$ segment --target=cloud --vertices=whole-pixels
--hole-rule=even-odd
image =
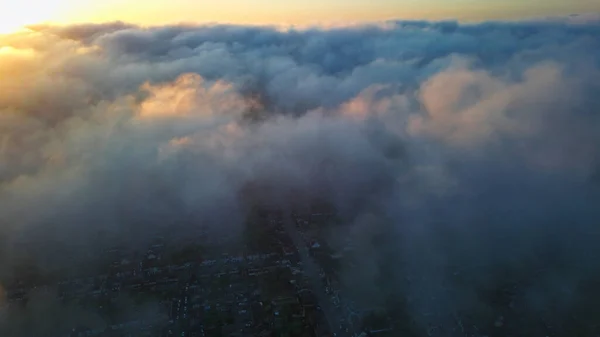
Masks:
[[[185,238],[198,238],[203,230],[213,237],[238,240],[245,227],[245,212],[257,204],[293,209],[320,202],[333,205],[346,224],[328,239],[338,243],[348,240],[356,247],[357,264],[343,271],[351,295],[378,303],[389,297],[403,302],[421,334],[434,325],[450,327],[459,313],[487,332],[497,317],[486,296],[512,275],[521,283],[514,305],[524,320],[553,319],[562,322],[555,330],[558,335],[575,325],[563,313],[577,311],[587,305],[580,290],[598,280],[597,212],[600,137],[598,133],[600,27],[592,20],[576,25],[567,21],[507,23],[495,22],[467,25],[450,22],[390,22],[380,25],[301,30],[221,25],[141,27],[121,23],[31,27],[31,31],[0,37],[0,166],[0,230],[2,246],[0,278],[8,283],[19,260],[27,256],[43,270],[65,270],[92,265],[96,252],[119,241],[141,246],[157,233],[170,232]],[[512,318],[511,329],[533,335],[545,328]],[[564,311],[543,311],[548,306],[563,307]]]
[[[235,92],[230,84],[218,81],[207,88],[203,86],[203,80],[200,76],[192,74],[186,74],[177,79],[174,83],[170,84],[155,86],[148,84],[142,86],[142,90],[147,91],[150,97],[143,101],[140,105],[139,117],[144,118],[168,118],[174,116],[186,116],[203,117],[206,115],[217,115],[221,114],[226,116],[234,114],[240,115],[250,108],[249,102]]]

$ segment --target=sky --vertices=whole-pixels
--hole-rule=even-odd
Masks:
[[[170,23],[199,23],[212,22],[246,24],[304,25],[311,24],[343,24],[351,22],[376,21],[391,19],[424,19],[428,20],[451,19],[466,21],[480,21],[492,19],[516,19],[525,17],[550,16],[596,11],[600,11],[600,4],[594,0],[574,0],[570,1],[554,0],[405,0],[302,0],[223,0],[219,1],[169,0],[148,0],[140,7],[140,2],[131,0],[26,0],[16,1],[2,0],[0,4],[0,33],[13,31],[24,25],[45,22],[59,23],[102,22],[119,20],[144,25],[154,25]]]

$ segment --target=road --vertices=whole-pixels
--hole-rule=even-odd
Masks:
[[[340,329],[341,316],[333,304],[326,292],[320,277],[320,268],[314,261],[310,255],[307,247],[302,238],[302,237],[295,224],[295,220],[290,216],[284,218],[284,228],[292,240],[296,248],[299,253],[305,275],[309,278],[312,290],[317,298],[317,299],[322,310],[326,317],[331,332],[338,337],[350,337],[350,334]]]

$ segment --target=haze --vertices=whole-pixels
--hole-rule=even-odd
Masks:
[[[287,1],[42,1],[2,1],[0,47],[0,335],[10,337],[65,336],[81,325],[99,332],[143,319],[163,323],[179,335],[193,325],[184,310],[190,283],[221,286],[214,298],[231,296],[236,285],[211,281],[225,272],[204,268],[217,260],[241,265],[236,270],[252,269],[241,262],[248,256],[277,256],[271,270],[284,266],[288,276],[274,278],[293,290],[291,274],[305,273],[330,325],[342,332],[337,315],[308,249],[326,247],[319,253],[340,263],[321,273],[335,280],[346,302],[361,308],[360,313],[382,307],[394,313],[403,336],[600,336],[600,290],[600,131],[600,19],[595,1]],[[197,295],[195,329],[203,328],[204,295]],[[306,232],[304,216],[332,216]],[[155,297],[140,309],[132,303],[150,293]],[[277,320],[275,312],[266,313],[261,329]],[[244,300],[229,300],[236,307],[258,290],[244,289]],[[192,246],[195,256],[176,255]],[[153,246],[166,250],[159,262]],[[192,269],[205,276],[191,278]],[[296,304],[297,292],[287,297]]]
[[[536,0],[521,1],[515,0],[372,0],[330,0],[324,1],[310,0],[304,1],[282,0],[277,1],[255,0],[194,1],[190,0],[150,0],[142,2],[127,0],[24,0],[21,1],[3,1],[0,5],[0,33],[13,31],[25,25],[40,23],[70,23],[123,21],[145,25],[171,24],[184,22],[189,23],[203,23],[210,22],[269,25],[336,25],[368,21],[372,22],[391,19],[419,19],[434,20],[445,19],[466,21],[501,20],[510,20],[543,16],[556,16],[599,11],[600,5],[595,0],[576,0],[570,1],[550,0],[546,1]]]

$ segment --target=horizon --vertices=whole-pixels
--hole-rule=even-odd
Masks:
[[[593,1],[579,0],[566,3],[558,1],[530,1],[526,3],[521,1],[477,0],[450,0],[402,1],[380,0],[373,1],[357,0],[349,1],[331,0],[319,3],[315,0],[305,1],[287,1],[276,3],[263,1],[229,0],[208,4],[196,3],[185,0],[149,0],[142,5],[133,1],[106,1],[88,0],[84,1],[62,0],[26,0],[17,2],[0,4],[0,33],[5,34],[14,32],[31,25],[43,24],[64,25],[91,23],[97,24],[118,21],[144,26],[176,25],[181,24],[220,24],[300,27],[315,26],[323,27],[382,22],[394,20],[409,21],[454,21],[472,23],[487,21],[514,21],[540,18],[565,16],[577,14],[600,13],[600,4]]]

